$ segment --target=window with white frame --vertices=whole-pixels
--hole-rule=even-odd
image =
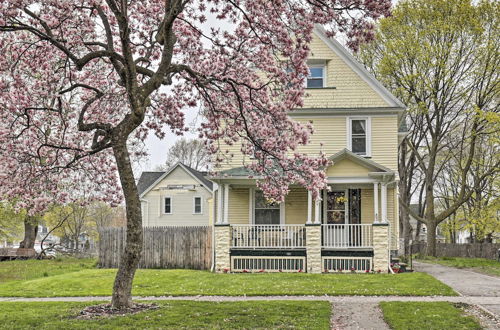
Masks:
[[[193,213],[196,214],[202,214],[202,198],[200,197],[194,197],[193,202]]]
[[[309,65],[309,70],[310,72],[307,78],[307,82],[306,87],[309,88],[321,88],[325,87],[325,65],[321,65],[317,64],[319,65]]]
[[[260,190],[255,190],[254,219],[254,223],[259,225],[266,224],[271,224],[280,225],[280,205],[277,203],[269,203],[264,196],[263,192]]]
[[[170,197],[164,197],[164,214],[172,214],[172,198]]]
[[[363,156],[370,156],[370,122],[369,118],[349,118],[349,139],[348,141],[349,145],[349,149],[354,153]]]

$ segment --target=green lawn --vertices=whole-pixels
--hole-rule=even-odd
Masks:
[[[284,301],[232,302],[223,302],[165,301],[156,303],[162,307],[158,309],[121,317],[104,318],[92,320],[78,320],[74,318],[83,307],[92,303],[69,303],[65,302],[35,303],[20,303],[6,302],[0,303],[0,329],[130,329],[200,329],[204,328],[219,329],[329,329],[331,307],[328,302]]]
[[[62,274],[70,272],[80,271],[86,269],[94,269],[96,266],[96,259],[82,259],[65,257],[49,260],[24,260],[0,262],[0,283],[18,280],[28,280]]]
[[[465,316],[461,310],[450,303],[446,302],[382,302],[380,305],[383,312],[384,318],[391,328],[396,330],[411,329],[423,329],[430,330],[434,329],[438,330],[445,329],[482,329],[479,323],[471,316]]]
[[[480,258],[470,258],[448,257],[435,258],[431,257],[426,257],[422,259],[417,259],[420,261],[440,264],[442,265],[459,268],[468,268],[475,271],[495,276],[500,276],[500,262],[495,260]]]
[[[293,273],[229,274],[217,274],[206,271],[182,270],[137,270],[132,293],[139,296],[188,295],[344,295],[457,295],[453,290],[431,276],[423,273],[389,274],[315,274]],[[46,297],[65,296],[110,296],[116,269],[89,269],[77,272],[73,272],[25,281],[11,281],[0,285],[0,296]]]

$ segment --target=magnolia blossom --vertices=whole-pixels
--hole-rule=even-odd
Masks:
[[[46,0],[42,1],[4,0],[0,2],[0,140],[0,197],[17,197],[23,205],[41,211],[55,195],[62,202],[75,197],[66,191],[83,186],[109,202],[121,198],[113,147],[125,138],[131,145],[144,140],[151,131],[163,138],[166,128],[180,135],[187,130],[184,119],[187,111],[199,111],[204,119],[198,132],[217,163],[232,155],[224,153],[222,145],[241,144],[241,153],[255,156],[255,161],[245,165],[260,177],[259,184],[269,199],[281,200],[291,183],[300,183],[315,194],[325,185],[324,167],[328,164],[325,154],[305,155],[297,152],[297,147],[308,143],[314,128],[292,121],[287,112],[303,105],[303,81],[309,72],[306,63],[315,23],[325,26],[330,35],[341,32],[351,48],[356,49],[360,43],[373,38],[373,20],[389,14],[390,0],[250,0],[149,0],[135,1],[93,0]],[[207,19],[214,20],[229,28],[206,28]]]

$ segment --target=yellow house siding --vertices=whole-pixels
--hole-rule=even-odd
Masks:
[[[367,176],[370,170],[365,167],[358,164],[350,160],[345,159],[333,164],[333,165],[328,168],[326,172],[328,176],[333,177],[339,177],[360,176]]]
[[[285,199],[285,224],[304,224],[307,219],[307,205],[308,197],[307,190],[303,188],[292,188],[288,194]]]
[[[361,189],[361,223],[364,224],[372,224],[374,221],[374,210],[373,189]]]
[[[321,150],[328,155],[332,155],[346,147],[347,136],[346,127],[346,116],[332,116],[330,117],[296,117],[295,120],[303,124],[306,124],[311,122],[314,127],[314,134],[311,136],[309,145],[299,147],[297,151],[306,153],[312,156],[318,155]]]
[[[398,124],[397,115],[392,116],[381,116],[379,117],[375,116],[371,118],[372,131],[371,136],[372,156],[372,160],[394,171],[398,170],[397,166],[398,148]]]
[[[228,210],[229,222],[231,224],[249,224],[249,188],[231,188],[229,191],[229,206]]]
[[[335,89],[306,89],[308,95],[304,101],[304,108],[339,108],[362,107],[385,107],[389,104],[375,91],[354,71],[350,68],[348,64],[325,44],[320,38],[315,35],[311,43],[311,53],[309,59],[323,60],[327,60],[326,69],[326,87],[335,87]]]

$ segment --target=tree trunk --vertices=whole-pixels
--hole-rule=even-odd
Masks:
[[[436,231],[437,225],[434,220],[431,220],[427,225],[427,255],[430,256],[436,257],[437,256],[436,249]]]
[[[138,265],[142,248],[142,225],[140,201],[138,191],[135,182],[133,172],[127,147],[125,142],[113,146],[114,155],[117,163],[118,171],[125,199],[127,222],[127,228],[125,248],[121,257],[119,268],[114,283],[112,298],[112,307],[120,309],[133,306],[131,292],[133,279]]]
[[[30,249],[34,248],[37,234],[38,232],[38,222],[36,217],[34,216],[29,216],[27,215],[24,220],[24,237],[23,241],[20,242],[19,247],[22,248],[30,248]]]

